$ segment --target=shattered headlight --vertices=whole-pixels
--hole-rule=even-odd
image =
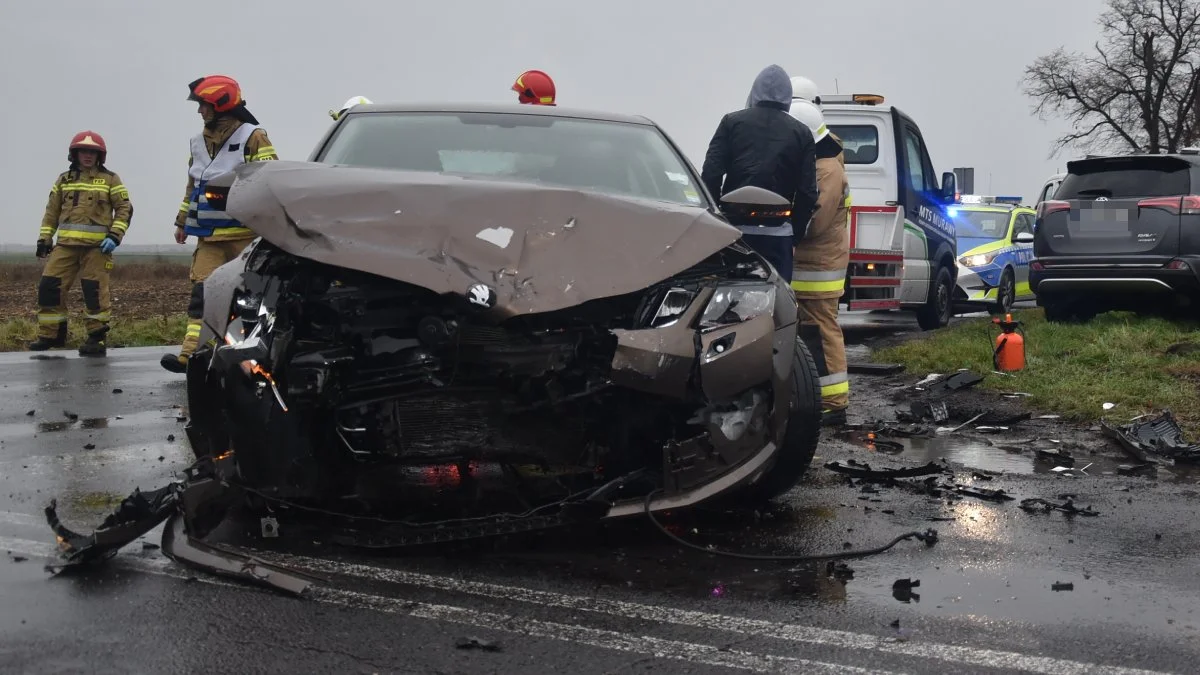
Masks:
[[[695,296],[694,292],[681,288],[671,288],[664,296],[651,322],[651,326],[656,328],[672,325],[685,313]]]
[[[776,287],[771,284],[748,284],[719,286],[709,302],[699,322],[699,327],[703,330],[744,322],[773,312],[776,298]]]

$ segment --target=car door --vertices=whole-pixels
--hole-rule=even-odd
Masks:
[[[1015,288],[1017,300],[1033,298],[1029,283],[1030,264],[1033,257],[1033,243],[1016,243],[1017,235],[1023,232],[1033,234],[1034,229],[1035,215],[1027,212],[1015,212],[1010,230],[1010,242],[1015,250],[1013,257],[1014,262]]]

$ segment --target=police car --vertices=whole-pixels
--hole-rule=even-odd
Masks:
[[[1034,209],[1022,206],[1020,197],[997,197],[974,195],[961,195],[957,203],[948,210],[955,224],[957,236],[957,285],[954,296],[955,307],[961,311],[977,311],[984,308],[996,313],[1009,312],[1013,303],[1034,298],[1029,282],[1029,266],[1033,256],[1033,236],[1036,213]]]

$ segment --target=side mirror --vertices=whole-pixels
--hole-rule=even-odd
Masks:
[[[734,225],[753,226],[778,226],[792,219],[792,203],[784,197],[772,191],[753,186],[744,186],[725,195],[720,201],[722,214]]]
[[[1035,238],[1033,233],[1027,232],[1020,232],[1015,235],[1012,242],[1019,244],[1029,244],[1033,243]]]
[[[945,172],[942,174],[941,195],[941,200],[945,203],[954,203],[957,191],[956,178],[954,172]]]

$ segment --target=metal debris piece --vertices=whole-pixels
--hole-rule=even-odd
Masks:
[[[920,595],[913,592],[913,589],[920,586],[920,581],[911,579],[897,579],[893,585],[893,597],[897,600],[905,603],[916,602],[920,602]]]
[[[826,575],[844,582],[854,578],[854,570],[844,563],[831,561],[827,564],[826,571]]]
[[[872,363],[859,362],[855,363],[849,363],[846,371],[850,374],[881,375],[893,375],[904,371],[905,367],[900,364],[880,364]]]
[[[936,394],[945,395],[953,392],[972,387],[983,381],[984,377],[975,373],[963,370],[955,373],[939,381],[933,386],[929,388],[929,391]]]
[[[1012,501],[1014,498],[1001,489],[992,489],[961,485],[955,484],[952,489],[958,494],[965,496],[974,497],[986,500],[999,502],[1004,501]]]
[[[265,538],[277,538],[279,535],[279,527],[276,518],[272,517],[260,517],[261,536]]]
[[[942,427],[937,429],[935,433],[955,433],[972,424],[984,415],[980,413],[966,422],[956,427]]]
[[[1075,458],[1065,451],[1059,450],[1036,449],[1035,452],[1036,457],[1041,460],[1056,462],[1058,466],[1074,466]]]
[[[1051,587],[1053,591],[1073,591],[1074,587],[1073,583],[1069,582],[1054,582]]]
[[[845,465],[836,461],[825,464],[825,468],[835,472],[844,474],[863,479],[885,479],[919,477],[949,472],[947,467],[931,462],[921,467],[881,469],[872,469],[868,464],[857,462],[849,459]]]
[[[916,420],[929,420],[935,423],[940,423],[949,419],[950,415],[947,404],[944,401],[932,402],[915,401],[910,404],[911,417]]]
[[[1117,474],[1125,476],[1131,476],[1144,474],[1155,473],[1157,469],[1157,464],[1148,463],[1130,464],[1122,464],[1117,467]]]
[[[456,648],[461,649],[468,649],[492,652],[497,652],[502,651],[502,647],[498,642],[486,640],[476,637],[469,636],[460,638],[456,642]]]
[[[26,414],[26,416],[31,417],[32,417],[36,414],[36,410],[29,410]]]
[[[1081,509],[1076,506],[1069,497],[1062,504],[1057,504],[1041,498],[1029,498],[1021,501],[1020,506],[1021,509],[1032,513],[1036,512],[1049,513],[1052,511],[1060,511],[1069,515],[1098,516],[1099,512],[1095,511],[1091,506]]]

